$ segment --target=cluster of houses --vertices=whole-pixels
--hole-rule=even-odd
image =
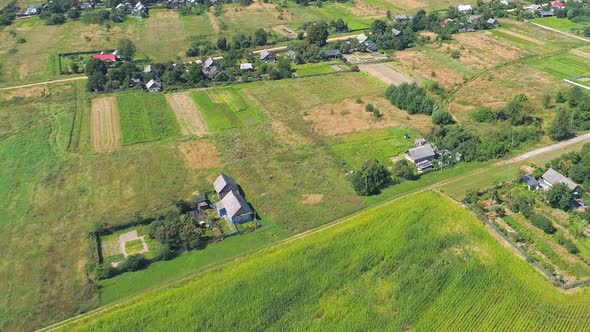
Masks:
[[[554,1],[547,4],[541,5],[536,4],[532,4],[525,8],[529,13],[536,16],[545,17],[552,17],[556,15],[554,10],[565,8],[565,3],[561,1]]]
[[[557,184],[564,184],[570,189],[572,193],[575,198],[579,197],[580,193],[580,186],[570,179],[550,167],[541,177],[539,180],[530,175],[526,175],[521,178],[521,181],[527,184],[528,188],[531,190],[543,190],[547,191]]]
[[[494,18],[490,18],[484,21],[484,15],[474,14],[469,16],[468,16],[466,20],[459,22],[460,26],[459,32],[475,32],[477,29],[477,27],[486,26],[490,28],[499,27],[499,22]],[[458,5],[457,9],[460,14],[467,15],[473,13],[473,9],[471,5]],[[443,20],[442,25],[446,26],[456,21],[455,19],[447,18]],[[506,2],[514,0],[512,0],[502,0]]]
[[[361,51],[371,52],[375,52],[378,51],[378,46],[365,35],[365,34],[361,34],[357,36],[357,40]]]
[[[115,8],[115,10],[122,14],[129,14],[140,17],[147,13],[147,7],[141,3],[141,1],[138,2],[134,4],[134,5],[128,2],[123,3],[119,3]]]
[[[48,4],[45,4],[41,7],[33,4],[28,6],[28,7],[17,13],[17,17],[22,18],[32,17],[38,15],[42,12],[48,9]],[[86,2],[80,2],[71,7],[73,9],[84,10],[92,9],[96,5],[91,1]]]

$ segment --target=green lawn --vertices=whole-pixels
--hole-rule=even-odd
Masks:
[[[146,328],[184,330],[200,329],[225,330],[236,328],[243,330],[382,330],[451,331],[494,330],[528,331],[535,330],[561,331],[582,330],[589,324],[590,301],[587,290],[569,294],[561,293],[529,265],[497,242],[468,211],[433,193],[428,192],[404,198],[381,207],[363,212],[346,223],[295,242],[260,252],[221,268],[200,275],[182,285],[150,292],[132,301],[62,327],[63,331],[115,331]],[[227,303],[233,303],[232,309],[221,316],[215,314]]]
[[[128,255],[129,254],[133,254],[143,250],[143,241],[140,239],[135,239],[137,240],[133,240],[125,242],[125,249]]]
[[[576,29],[583,28],[584,24],[573,22],[566,18],[549,17],[547,18],[536,18],[532,20],[533,22],[552,28],[560,30],[567,31],[572,29]]]
[[[590,74],[590,62],[586,59],[567,53],[557,55],[546,58],[530,61],[529,65],[539,69],[559,79],[562,79],[585,74]]]
[[[293,68],[295,70],[295,74],[299,77],[314,75],[327,74],[336,72],[336,70],[331,67],[335,63],[320,62],[318,63],[314,63],[298,65],[294,65]]]
[[[132,93],[124,93],[117,95],[117,101],[120,118],[122,137],[123,144],[132,144],[151,141],[179,136],[180,132],[176,119],[163,94],[159,93],[134,92]]]
[[[205,91],[196,91],[191,94],[210,131],[217,131],[226,129],[253,125],[260,122],[264,121],[266,117],[263,112],[259,111],[249,100],[242,95],[240,89],[236,87],[227,87],[223,88],[218,88]]]
[[[421,135],[412,129],[400,128],[387,128],[385,129],[376,129],[359,132],[333,137],[328,139],[329,148],[337,158],[341,160],[353,169],[357,169],[367,160],[372,159],[376,159],[388,166],[391,164],[390,158],[400,155],[413,146],[413,140]],[[404,134],[410,135],[409,139],[404,139]]]

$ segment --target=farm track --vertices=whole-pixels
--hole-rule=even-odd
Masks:
[[[437,188],[452,182],[460,180],[465,177],[467,177],[482,173],[488,169],[497,166],[511,163],[521,161],[523,156],[533,156],[537,154],[562,148],[568,145],[574,144],[584,140],[590,140],[590,133],[581,136],[578,140],[570,140],[562,142],[546,147],[534,150],[507,160],[500,161],[482,168],[471,171],[430,185],[393,196],[382,202],[372,206],[353,213],[347,216],[329,223],[292,236],[281,241],[248,251],[234,258],[222,263],[208,265],[206,268],[189,276],[159,285],[142,293],[136,294],[112,304],[104,306],[44,328],[38,331],[49,331],[83,319],[99,315],[133,303],[139,298],[148,294],[157,292],[163,288],[174,287],[193,279],[197,276],[223,267],[241,260],[255,253],[262,251],[281,247],[290,243],[307,237],[345,223],[366,212],[381,208],[385,205],[403,198],[410,195],[430,190],[438,191]],[[443,195],[456,203],[457,201],[445,195]]]
[[[528,21],[527,22],[536,26],[543,29],[551,31],[580,40],[590,43],[590,39],[589,39],[575,35],[556,29],[545,26],[534,22]]]
[[[207,132],[207,128],[203,119],[194,102],[188,92],[183,92],[179,93],[167,94],[165,96],[170,107],[175,114],[180,127],[182,135],[191,135],[204,136]]]
[[[121,145],[121,141],[119,117],[117,110],[115,97],[100,97],[92,99],[91,118],[91,125],[92,143],[95,151],[100,152],[112,151],[116,149]]]
[[[80,76],[78,77],[77,77],[62,79],[46,81],[33,83],[22,85],[4,87],[0,88],[0,91],[4,91],[31,87],[42,85],[53,84],[58,83],[76,81],[81,80],[85,80],[88,78],[85,76]]]

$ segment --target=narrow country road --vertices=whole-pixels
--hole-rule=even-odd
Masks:
[[[38,330],[41,331],[50,331],[68,324],[91,317],[134,303],[140,296],[144,296],[147,293],[153,293],[166,287],[174,286],[192,279],[197,275],[205,273],[233,263],[262,250],[266,250],[283,246],[287,244],[310,236],[347,222],[361,214],[374,209],[379,209],[385,205],[409,195],[430,190],[435,190],[442,185],[459,180],[464,177],[483,172],[487,169],[499,165],[513,163],[542,153],[559,149],[563,147],[590,139],[590,133],[588,133],[569,140],[534,150],[513,158],[495,163],[483,168],[481,168],[419,188],[414,189],[390,198],[382,202],[351,214],[342,218],[295,235],[275,243],[245,252],[243,254],[222,263],[211,265],[188,276],[159,285],[158,287],[149,289],[142,293],[132,295],[117,302],[100,307],[86,313],[78,315]],[[450,199],[447,195],[443,195]]]
[[[552,151],[558,150],[570,145],[585,141],[590,139],[590,132],[585,134],[581,135],[568,140],[564,141],[548,146],[544,147],[528,152],[516,157],[497,163],[497,165],[503,165],[517,162],[522,161],[537,155]]]
[[[36,86],[49,84],[66,82],[73,81],[81,80],[85,80],[88,78],[85,76],[78,76],[80,77],[75,77],[62,79],[47,81],[28,84],[15,86],[12,86],[0,88],[0,91],[4,91],[9,90],[24,88]]]
[[[532,24],[543,29],[549,30],[557,33],[561,34],[577,39],[587,42],[590,42],[590,39],[589,39],[575,35],[559,30],[542,25],[534,22],[528,21],[527,22]]]

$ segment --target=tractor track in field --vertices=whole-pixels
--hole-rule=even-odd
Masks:
[[[139,298],[151,293],[155,293],[164,288],[173,287],[193,279],[202,274],[215,270],[244,259],[258,252],[277,248],[345,223],[358,216],[372,210],[382,208],[383,206],[407,196],[430,190],[436,191],[439,187],[462,178],[485,172],[488,169],[497,166],[517,162],[527,158],[538,154],[563,148],[563,147],[586,140],[590,141],[590,133],[543,148],[536,149],[515,157],[506,160],[502,160],[478,169],[459,175],[419,188],[393,196],[377,204],[353,213],[342,218],[323,225],[292,236],[274,243],[255,249],[250,250],[238,256],[221,263],[214,263],[204,267],[202,270],[195,272],[189,276],[174,280],[164,284],[160,284],[149,289],[144,292],[132,295],[122,299],[118,302],[107,305],[41,329],[38,331],[49,331],[66,325],[72,323],[99,315],[133,303]],[[458,202],[445,194],[444,196],[456,202]]]

